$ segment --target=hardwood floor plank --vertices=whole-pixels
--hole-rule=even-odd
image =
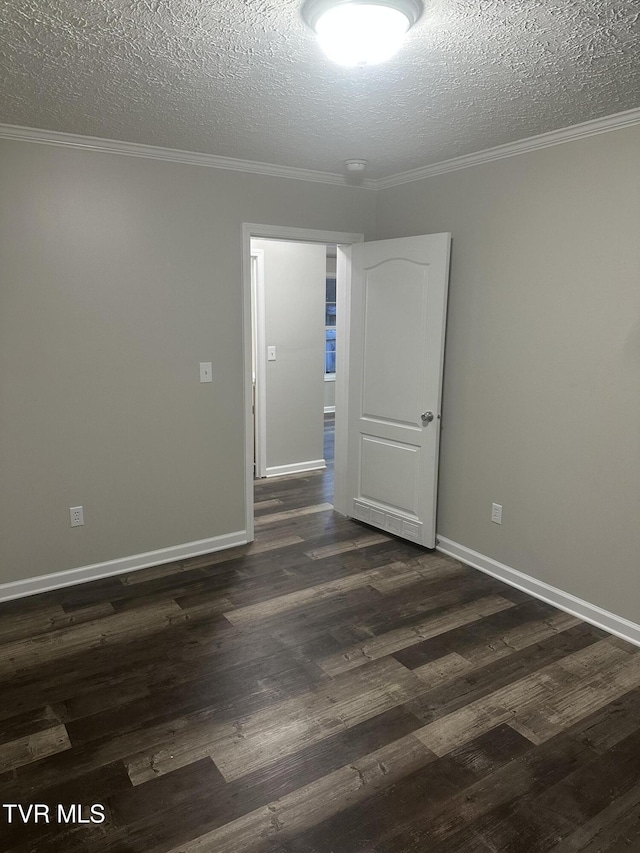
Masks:
[[[392,563],[390,565],[350,575],[273,598],[268,599],[256,604],[238,608],[225,614],[229,621],[240,626],[271,617],[289,610],[312,603],[322,602],[326,599],[357,588],[369,586],[375,586],[376,581],[383,581],[389,576],[404,575],[408,574],[415,578],[415,572],[407,569],[406,565],[402,563]]]
[[[616,746],[619,742],[640,729],[640,688],[629,691],[619,698],[574,724],[570,730],[572,736],[587,744],[599,753],[603,753]]]
[[[410,668],[417,670],[451,654],[450,649],[457,649],[456,654],[470,662],[472,668],[480,675],[484,667],[492,667],[490,678],[499,670],[499,661],[511,657],[524,650],[558,636],[581,623],[566,614],[557,612],[542,619],[531,619],[539,610],[525,604],[485,617],[482,621],[451,631],[445,636],[411,646],[394,654],[395,658]],[[513,628],[512,622],[518,623]]]
[[[474,669],[473,663],[454,652],[438,658],[434,661],[423,665],[413,670],[414,674],[421,678],[430,688],[434,688],[446,683]]]
[[[594,815],[601,814],[608,803],[624,796],[637,785],[640,772],[640,758],[636,748],[640,741],[639,732],[609,753],[595,757],[585,764],[580,764],[544,789],[511,801],[508,809],[501,809],[488,814],[475,825],[475,831],[490,844],[507,853],[519,853],[523,845],[534,853],[546,851],[561,839],[572,835],[576,827],[586,824]]]
[[[549,848],[549,853],[601,853],[616,850],[628,852],[637,849],[640,838],[640,785],[635,785],[630,789],[565,837],[558,843]]]
[[[259,539],[247,544],[190,559],[185,563],[191,568],[200,568],[206,571],[211,569],[215,571],[215,567],[230,562],[238,563],[246,558],[293,545],[301,544],[305,541],[299,535],[287,534],[279,530],[272,531],[266,529],[260,531]]]
[[[282,500],[277,498],[273,499],[269,499],[254,502],[254,510],[259,511],[271,508],[275,506],[282,506]]]
[[[189,564],[172,562],[172,563],[159,565],[137,570],[129,574],[124,574],[120,575],[120,582],[126,586],[141,584],[145,584],[151,580],[156,580],[171,577],[196,570],[198,568]]]
[[[518,719],[513,725],[523,734],[536,743],[541,743],[570,727],[574,723],[598,710],[631,690],[640,686],[640,658],[636,655],[629,655],[629,659],[611,662],[607,667],[606,674],[597,674],[586,683],[580,682],[553,699],[530,707],[526,712],[518,714]],[[560,661],[557,666],[566,670],[564,662]],[[584,677],[595,675],[593,671]]]
[[[533,748],[532,743],[509,726],[505,724],[492,729],[486,733],[454,748],[447,756],[449,762],[463,767],[473,775],[475,781],[480,781],[511,761],[530,752]]]
[[[175,601],[180,607],[188,613],[189,617],[197,619],[219,615],[229,612],[234,608],[234,604],[228,597],[217,594],[203,593],[176,597]]]
[[[100,712],[67,722],[67,727],[74,746],[104,739],[106,735],[122,734],[136,729],[209,710],[215,719],[223,721],[256,711],[282,701],[283,697],[292,698],[321,684],[326,677],[322,671],[306,662],[298,662],[293,655],[284,649],[274,654],[233,666],[233,678],[224,670],[216,672],[214,667],[181,666],[161,672],[161,680],[145,695]]]
[[[361,801],[376,791],[391,785],[405,774],[432,761],[434,757],[409,734],[404,738],[380,749],[280,799],[206,834],[173,848],[169,853],[197,853],[214,850],[218,853],[235,853],[239,850],[248,851],[256,849],[266,837],[287,838]]]
[[[259,528],[265,525],[284,521],[288,522],[301,516],[318,513],[333,511],[333,505],[329,503],[325,502],[316,505],[297,508],[269,514],[263,515],[255,519],[255,526]]]
[[[420,587],[424,581],[433,582],[440,578],[454,579],[462,574],[461,567],[453,562],[439,563],[435,560],[426,567],[424,563],[414,560],[407,560],[402,564],[406,567],[405,571],[386,577],[374,580],[371,585],[377,590],[387,595],[391,595],[405,587]]]
[[[23,789],[30,789],[36,784],[44,789],[55,787],[62,779],[68,782],[78,779],[87,774],[117,762],[126,762],[129,757],[135,755],[141,750],[152,751],[175,738],[178,733],[189,726],[196,727],[211,716],[207,711],[145,726],[116,736],[85,745],[73,746],[65,751],[56,753],[45,758],[36,765],[26,765],[18,770],[18,784]]]
[[[461,749],[405,776],[393,786],[356,805],[338,817],[327,820],[302,836],[300,846],[292,845],[291,850],[305,849],[330,850],[333,839],[340,837],[340,853],[355,853],[364,850],[429,852],[440,848],[438,844],[459,832],[472,817],[476,800],[480,799],[478,815],[490,809],[490,787],[485,785],[493,772],[503,797],[511,791],[509,781],[503,781],[501,776],[516,777],[521,787],[526,783],[526,768],[517,761],[526,760],[534,748],[513,732],[508,742],[496,755],[495,743],[493,747],[494,756],[485,761],[484,773],[479,774],[469,769],[469,763],[460,758]],[[474,742],[476,754],[485,754],[493,739],[489,734]],[[485,849],[482,840],[475,838],[475,846],[466,847],[467,853]],[[576,749],[569,743],[570,754],[591,755],[585,747]]]
[[[291,793],[359,758],[409,734],[420,724],[417,719],[398,707],[313,745],[231,783],[226,783],[210,759],[204,759],[138,786],[129,788],[112,802],[112,808],[118,820],[132,824],[152,820],[157,811],[158,800],[177,812],[188,808],[190,812],[206,802],[208,809],[200,821],[210,829],[235,819],[267,803]],[[200,794],[200,787],[204,785],[206,789]]]
[[[256,542],[251,543],[245,546],[244,554],[250,556],[264,553],[303,543],[305,541],[300,535],[279,535],[278,537],[268,541]]]
[[[215,722],[187,728],[160,749],[133,756],[127,763],[132,784],[137,785],[180,766],[210,755],[227,781],[232,781],[315,743],[337,731],[344,730],[404,703],[419,694],[425,685],[419,679],[394,660],[376,662],[345,678],[337,679],[302,695],[271,706],[250,716],[224,723]]]
[[[436,657],[453,650],[458,651],[469,660],[474,659],[479,668],[497,660],[503,651],[507,657],[517,650],[510,646],[509,633],[513,630],[519,630],[532,622],[543,622],[558,615],[558,611],[543,603],[531,599],[527,602],[516,604],[512,607],[486,617],[482,621],[470,626],[463,626],[448,633],[445,644],[441,639],[435,638],[394,653],[394,657],[410,669],[431,661]],[[557,633],[553,631],[550,635]]]
[[[0,646],[42,635],[69,626],[82,623],[113,614],[115,609],[109,601],[68,612],[59,604],[48,604],[35,612],[27,610],[23,613],[16,613],[12,615],[5,615],[0,622]]]
[[[396,630],[411,629],[424,620],[474,603],[481,599],[492,598],[500,598],[505,602],[504,611],[516,606],[515,602],[503,594],[504,588],[492,583],[487,584],[484,578],[477,578],[470,580],[453,577],[454,578],[423,579],[412,586],[403,588],[374,599],[370,608],[357,614],[352,621],[367,637],[375,637]],[[424,642],[417,638],[417,644]],[[462,625],[470,625],[468,621]]]
[[[14,769],[67,749],[72,748],[66,729],[62,723],[19,738],[0,744],[0,766],[3,771]]]
[[[0,644],[4,644],[42,633],[51,629],[55,619],[64,616],[64,611],[60,604],[48,603],[35,610],[27,610],[4,614],[0,624]]]
[[[61,716],[51,706],[47,705],[0,721],[0,745],[21,738],[52,728],[62,722]],[[4,769],[0,766],[0,772]]]
[[[566,613],[557,612],[547,618],[528,622],[507,630],[485,645],[479,643],[465,650],[465,657],[477,667],[483,666],[496,660],[536,644],[558,633],[580,624],[580,620]]]
[[[321,661],[320,665],[330,676],[342,673],[405,648],[413,644],[441,634],[467,623],[473,622],[493,613],[513,606],[512,602],[500,596],[489,596],[454,609],[450,612],[424,619],[410,627],[397,629],[373,638],[365,643],[351,647],[338,654]]]
[[[528,647],[477,669],[467,674],[434,688],[409,704],[410,710],[427,723],[445,716],[512,684],[569,655],[591,646],[601,639],[602,634],[589,626],[582,624],[563,632],[556,634],[532,647]],[[442,649],[440,644],[436,645],[437,657],[449,650],[449,640],[461,633],[469,640],[474,624],[467,628],[459,629],[446,636],[447,642]],[[463,652],[466,645],[462,643],[458,648]],[[485,620],[477,625],[480,631]]]
[[[65,629],[61,629],[39,636],[37,640],[27,639],[0,646],[0,673],[13,673],[22,668],[33,665],[45,660],[55,660],[72,654],[79,649],[84,650],[101,647],[108,643],[116,643],[126,641],[127,637],[134,634],[151,633],[168,628],[185,618],[184,611],[173,601],[146,608],[140,608],[124,613],[115,614]]]
[[[562,664],[554,663],[465,706],[461,709],[439,719],[419,730],[414,735],[438,755],[444,755],[456,746],[472,739],[503,723],[525,719],[529,710],[547,702],[557,700],[563,691],[575,684],[575,676],[571,671],[590,664],[589,672],[594,674],[599,666],[610,669],[624,660],[625,667],[630,653],[617,648],[604,640],[565,658]],[[568,661],[573,661],[573,666],[568,665]]]
[[[381,543],[390,541],[391,537],[385,534],[372,534],[363,535],[352,539],[320,547],[309,551],[305,551],[305,555],[312,559],[317,560],[330,556],[334,556],[362,548]]]
[[[417,853],[421,851],[467,850],[471,853],[468,842],[470,835],[482,850],[482,837],[477,835],[476,828],[486,816],[496,813],[522,798],[532,797],[568,776],[576,768],[588,764],[594,755],[587,747],[577,746],[569,739],[562,739],[553,744],[530,750],[508,762],[484,778],[460,789],[457,793],[431,808],[417,809],[404,821],[389,822],[389,828],[379,840],[390,853]],[[529,853],[529,848],[522,846],[519,851]]]

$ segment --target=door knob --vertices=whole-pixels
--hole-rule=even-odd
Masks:
[[[427,411],[423,413],[422,412],[421,419],[424,425],[428,424],[434,420],[434,415],[432,411]]]

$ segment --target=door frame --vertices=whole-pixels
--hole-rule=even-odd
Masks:
[[[249,542],[254,540],[254,442],[252,354],[253,340],[251,254],[251,238],[329,244],[337,243],[337,338],[336,359],[340,367],[336,374],[336,404],[334,494],[334,507],[344,514],[346,506],[346,460],[348,413],[348,372],[350,288],[350,245],[364,241],[364,234],[251,223],[242,224],[243,326],[244,386],[245,477],[244,496],[246,537]]]
[[[260,249],[251,249],[252,297],[252,352],[254,393],[252,398],[253,412],[254,445],[255,465],[255,477],[259,478],[266,477],[266,366],[264,358],[257,355],[266,347],[266,330],[264,280],[264,252]]]

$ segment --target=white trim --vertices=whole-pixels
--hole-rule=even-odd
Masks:
[[[251,247],[251,233],[243,224],[242,239],[242,251],[241,262],[243,289],[242,296],[242,325],[244,368],[244,430],[245,452],[245,476],[244,491],[245,525],[248,541],[254,541],[254,512],[253,508],[254,498],[253,486],[254,476],[254,421],[252,409],[252,328],[253,320],[252,316]]]
[[[324,469],[326,468],[326,461],[322,459],[303,462],[287,464],[285,465],[269,467],[266,470],[266,477],[270,478],[280,476],[291,474]]]
[[[324,409],[324,414],[328,414],[335,413],[335,405],[331,406],[325,406]]]
[[[623,618],[604,609],[492,559],[444,537],[438,536],[436,549],[461,561],[466,564],[501,580],[508,584],[629,642],[635,645],[640,645],[640,625]]]
[[[165,563],[169,563],[242,545],[248,542],[245,530],[130,556],[100,563],[93,564],[64,571],[6,583],[0,585],[0,601],[6,601],[65,587],[131,572]]]
[[[317,229],[311,229],[254,223],[243,223],[243,234],[248,233],[249,238],[282,240],[287,241],[297,241],[314,243],[337,244],[350,244],[364,241],[364,235],[360,233],[340,232]]]
[[[254,541],[253,453],[252,378],[251,338],[252,334],[251,303],[251,238],[303,241],[338,245],[338,257],[343,251],[346,257],[350,257],[350,250],[343,247],[365,240],[363,234],[329,231],[252,223],[242,223],[242,248],[243,325],[244,379],[244,391],[245,483],[244,490],[245,524],[247,541]],[[337,361],[340,365],[340,337],[344,340],[342,346],[347,346],[348,330],[348,309],[345,307],[344,317],[337,315]],[[336,463],[334,482],[340,489],[341,475],[340,467]],[[346,277],[343,298],[348,305],[348,282]],[[341,420],[336,425],[336,438],[338,445],[341,426]],[[341,291],[341,287],[338,283],[338,295]],[[342,416],[338,412],[338,420]]]
[[[348,385],[350,350],[351,278],[351,245],[338,245],[336,263],[336,294],[337,300],[336,323],[336,368],[335,405],[336,409],[334,433],[334,508],[336,512],[347,517],[349,513],[347,498],[347,454],[348,432]]]
[[[142,144],[5,124],[0,124],[0,139],[23,141],[137,157],[284,178],[289,178],[350,187],[342,174],[271,164],[197,152],[187,151]],[[459,157],[376,179],[366,178],[358,184],[359,189],[380,190],[517,155],[611,131],[622,129],[640,124],[640,108],[629,110]]]
[[[328,374],[324,374],[324,381],[327,382],[335,382],[336,380],[336,373],[330,373]]]
[[[348,186],[344,175],[340,174],[240,159],[198,152],[187,151],[137,143],[5,124],[0,124],[0,139],[31,142],[129,156],[250,173],[282,178],[289,178],[335,185]],[[376,189],[375,180],[365,179],[357,186],[367,189]]]
[[[640,107],[631,110],[531,137],[514,142],[429,165],[375,180],[374,187],[378,190],[396,186],[498,160],[589,137],[595,135],[640,124]]]
[[[264,262],[264,250],[251,248],[251,258],[255,260],[255,281],[252,280],[252,313],[253,333],[256,339],[251,343],[255,348],[255,393],[254,397],[255,469],[255,477],[260,478],[266,477],[267,443],[266,432],[266,409],[267,403],[266,380],[266,320]]]

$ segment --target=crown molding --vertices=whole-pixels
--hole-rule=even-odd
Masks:
[[[640,124],[640,108],[638,108],[521,140],[426,166],[375,180],[375,190],[384,189],[495,161],[608,132]]]
[[[4,124],[0,124],[0,138],[132,156],[191,165],[195,165],[274,177],[295,179],[341,186],[351,186],[342,174],[284,166],[202,153],[179,150],[123,141]],[[640,108],[626,111],[459,157],[377,179],[363,179],[356,187],[373,190],[380,190],[519,155],[604,133],[622,129],[640,124]]]
[[[228,170],[281,178],[289,178],[327,184],[345,186],[349,185],[342,174],[277,165],[203,153],[179,150],[143,144],[19,126],[0,124],[0,139],[32,142],[57,146],[131,156],[176,163]],[[376,181],[365,179],[357,185],[366,189],[376,189]]]

